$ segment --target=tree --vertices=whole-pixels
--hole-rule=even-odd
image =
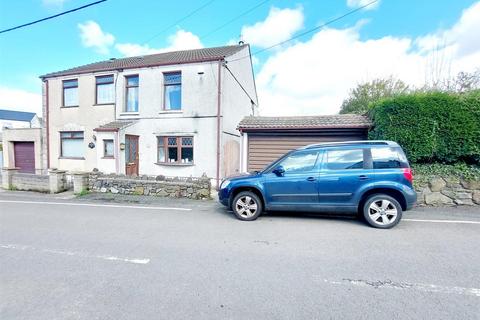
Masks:
[[[409,87],[402,81],[391,77],[386,79],[376,79],[372,81],[359,84],[357,87],[351,90],[348,98],[343,101],[340,112],[342,114],[349,113],[364,114],[368,111],[371,104],[385,98],[389,98],[409,91]]]

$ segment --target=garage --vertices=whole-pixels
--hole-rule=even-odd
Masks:
[[[14,142],[14,151],[15,167],[19,168],[19,172],[28,173],[35,173],[35,155],[34,142]]]
[[[250,172],[257,170],[261,170],[267,165],[287,152],[309,144],[327,142],[361,140],[366,140],[371,123],[368,118],[360,115],[347,114],[343,115],[297,117],[246,117],[239,124],[238,129],[241,133],[243,137],[242,160],[242,170]]]

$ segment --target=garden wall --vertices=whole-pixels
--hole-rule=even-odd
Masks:
[[[135,177],[111,174],[105,175],[99,172],[93,172],[88,175],[88,190],[96,192],[132,195],[144,195],[177,198],[202,199],[209,199],[211,192],[211,185],[210,178],[206,177],[197,178],[189,177],[188,178],[157,176],[145,176]]]
[[[434,206],[449,205],[466,205],[473,206],[480,205],[480,179],[465,180],[461,178],[453,176],[426,176],[416,175],[414,182],[415,190],[417,191],[418,197],[417,204],[420,205]]]

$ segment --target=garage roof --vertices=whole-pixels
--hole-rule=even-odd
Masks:
[[[353,114],[343,114],[339,115],[309,116],[276,117],[259,117],[249,116],[244,118],[238,125],[238,130],[243,131],[259,131],[282,130],[288,130],[303,129],[303,130],[326,129],[370,128],[372,124],[370,120],[365,116]]]

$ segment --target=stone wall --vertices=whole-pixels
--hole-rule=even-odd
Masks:
[[[156,176],[145,176],[135,177],[111,174],[105,175],[99,172],[91,172],[88,177],[88,190],[95,192],[134,195],[142,195],[177,198],[202,199],[209,199],[211,192],[211,185],[210,178],[206,177],[196,178],[191,177],[187,178]]]
[[[58,193],[66,190],[66,184],[65,171],[61,171],[53,169],[49,170],[48,175],[21,173],[18,172],[18,168],[2,168],[2,188],[8,190],[15,190],[32,191],[52,193]]]
[[[418,195],[417,205],[437,206],[446,205],[469,205],[471,206],[480,205],[480,180],[465,180],[458,177],[448,176],[443,177],[437,176],[427,177],[419,176],[415,176],[414,184]]]

